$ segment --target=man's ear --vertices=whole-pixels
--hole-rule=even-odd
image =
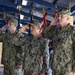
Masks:
[[[67,17],[67,20],[69,20],[69,17]]]

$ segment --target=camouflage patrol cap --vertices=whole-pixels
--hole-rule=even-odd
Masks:
[[[14,18],[10,18],[9,20],[8,23],[9,21],[12,22],[17,26],[18,26],[18,20]]]
[[[58,14],[69,15],[69,17],[71,13],[70,10],[63,9],[61,10],[60,10]]]
[[[30,23],[28,24],[30,25],[41,26],[41,23],[39,21],[35,20],[34,20]]]

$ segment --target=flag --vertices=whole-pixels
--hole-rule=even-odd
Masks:
[[[57,19],[56,27],[58,28],[58,14],[58,10],[54,10],[54,17],[56,17]]]
[[[46,13],[44,13],[43,16],[42,20],[42,24],[40,28],[40,31],[39,31],[41,35],[42,33],[43,28],[46,26]]]
[[[49,40],[49,45],[48,43],[49,49],[49,54],[53,49],[53,40]]]

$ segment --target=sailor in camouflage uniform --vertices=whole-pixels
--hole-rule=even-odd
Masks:
[[[30,28],[30,29],[32,36],[20,36],[16,35],[13,39],[12,42],[14,45],[21,46],[23,51],[21,53],[23,57],[24,55],[23,60],[23,62],[20,58],[19,56],[19,61],[20,59],[23,63],[24,75],[36,75],[43,74],[44,75],[47,70],[47,64],[46,60],[47,62],[47,58],[49,54],[50,53],[46,50],[48,50],[48,44],[47,46],[46,41],[43,37],[42,39],[42,36],[39,35],[40,25],[41,25],[38,21],[34,20],[33,19],[32,23],[29,24]],[[41,57],[43,57],[43,63],[41,71],[40,68],[39,70],[40,66]],[[17,56],[18,58],[19,53]]]
[[[18,23],[18,21],[16,19],[12,18],[8,21],[8,24],[3,27],[2,28],[0,31],[0,42],[4,43],[3,44],[2,57],[2,62],[1,62],[4,66],[4,75],[13,75],[13,73],[14,71],[13,72],[15,65],[15,61],[16,49],[18,49],[18,47],[13,45],[13,44],[9,41],[13,39],[11,38],[17,34],[16,30]],[[5,33],[2,31],[6,30],[7,27],[10,31],[10,33]]]
[[[61,27],[59,28],[55,28],[52,26],[56,25],[57,18],[55,17],[52,21],[49,26],[47,26],[43,29],[42,36],[45,38],[52,39],[53,41],[53,52],[54,50],[52,59],[51,63],[51,67],[53,72],[52,75],[70,75],[70,73],[75,73],[75,37],[74,39],[75,35],[75,27],[71,25],[70,25],[68,21],[69,21],[70,10],[63,10],[59,12],[59,16],[58,19]]]

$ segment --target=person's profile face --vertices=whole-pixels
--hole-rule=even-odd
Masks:
[[[10,21],[9,20],[7,26],[9,30],[13,29],[16,25],[12,22]]]
[[[30,28],[31,34],[34,35],[36,34],[39,29],[39,27],[37,26],[31,25]]]
[[[60,14],[58,20],[59,18],[59,22],[60,24],[63,23],[67,22],[68,18],[68,16],[66,15]]]

